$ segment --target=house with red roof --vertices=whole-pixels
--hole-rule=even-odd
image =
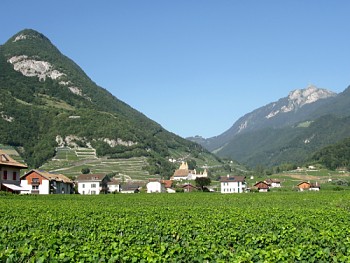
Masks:
[[[25,191],[21,191],[21,193],[38,194],[70,194],[74,193],[74,186],[73,181],[64,175],[60,174],[52,173],[40,170],[32,170],[27,173],[21,177],[21,187],[25,189]]]
[[[312,184],[314,183],[306,182],[305,181],[300,183],[297,186],[300,192],[301,191],[309,190],[312,191],[319,191],[320,189],[320,185],[318,183]]]
[[[254,183],[254,188],[256,189],[260,192],[268,192],[269,190],[269,186],[266,182],[262,181],[259,182],[258,181],[255,185]]]

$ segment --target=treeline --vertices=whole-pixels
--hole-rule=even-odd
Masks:
[[[338,168],[344,168],[348,170],[350,169],[350,138],[347,138],[338,143],[324,148],[318,151],[314,154],[312,158],[314,161],[319,163],[331,170],[334,170]]]

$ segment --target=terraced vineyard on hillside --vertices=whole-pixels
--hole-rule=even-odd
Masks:
[[[348,262],[350,258],[350,191],[343,192],[247,194],[226,195],[201,193],[197,194],[126,194],[91,196],[68,195],[34,196],[0,196],[0,213],[1,217],[0,232],[0,262],[16,262]]]
[[[106,174],[115,173],[117,178],[123,179],[143,180],[156,176],[149,175],[147,171],[143,169],[147,164],[146,158],[142,157],[138,157],[127,159],[118,159],[98,158],[94,149],[84,148],[80,148],[74,149],[66,147],[57,148],[57,152],[54,158],[49,162],[43,165],[41,169],[53,172],[63,173],[74,178],[81,173],[82,168],[88,167],[92,173],[104,173]]]

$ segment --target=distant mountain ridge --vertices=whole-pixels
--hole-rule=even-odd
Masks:
[[[201,144],[209,150],[216,153],[222,157],[229,157],[252,166],[259,164],[270,165],[277,165],[282,162],[301,162],[301,160],[307,158],[312,151],[319,149],[318,147],[325,146],[329,143],[334,143],[343,138],[350,135],[350,129],[348,120],[338,118],[345,118],[350,115],[350,95],[349,88],[339,94],[324,89],[320,89],[311,85],[304,89],[298,89],[290,92],[288,96],[280,99],[265,106],[259,108],[245,115],[235,122],[232,127],[220,135],[206,139],[197,136],[188,139]],[[323,131],[318,131],[313,127],[322,127]],[[327,128],[330,122],[337,126]],[[299,145],[297,150],[293,145]],[[339,131],[335,130],[335,127],[339,127]],[[301,143],[304,141],[313,143]],[[296,152],[299,152],[299,156],[297,156]],[[327,118],[321,118],[327,115]]]
[[[335,97],[337,94],[331,91],[324,89],[320,89],[312,85],[311,85],[304,89],[298,89],[290,92],[288,96],[280,99],[278,101],[270,103],[251,112],[238,119],[233,125],[232,127],[220,135],[211,138],[205,139],[198,137],[187,138],[198,143],[199,143],[211,151],[214,151],[225,145],[229,140],[233,139],[236,135],[269,127],[272,128],[278,128],[294,124],[303,120],[318,107],[325,103],[327,99]]]
[[[143,156],[147,157],[151,168],[150,173],[155,174],[160,174],[170,172],[171,165],[167,160],[172,149],[179,152],[200,154],[208,152],[198,145],[188,141],[166,130],[157,123],[118,99],[104,89],[96,85],[75,62],[65,56],[42,34],[34,30],[26,29],[16,34],[0,47],[0,144],[16,146],[29,166],[36,168],[55,155],[55,147],[60,146],[84,147],[96,149],[97,155],[127,158]]]

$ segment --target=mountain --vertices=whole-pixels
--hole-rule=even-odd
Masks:
[[[288,96],[280,99],[265,106],[259,108],[245,115],[233,124],[233,126],[219,136],[213,137],[208,139],[204,139],[198,136],[194,137],[188,139],[199,143],[211,151],[215,151],[222,147],[237,135],[266,128],[279,128],[297,123],[304,120],[317,108],[326,103],[327,100],[336,96],[336,93],[323,89],[319,89],[314,86],[310,86],[305,89],[298,89],[290,92]]]
[[[350,136],[350,123],[349,121],[350,111],[348,106],[350,102],[350,92],[349,88],[339,94],[324,89],[320,89],[314,86],[310,86],[305,89],[300,89],[290,92],[288,96],[277,101],[255,110],[245,115],[235,122],[231,128],[222,134],[213,138],[205,139],[197,136],[190,139],[197,142],[222,157],[229,157],[251,166],[262,164],[270,166],[288,162],[302,163],[306,161],[313,152],[329,144],[336,143],[337,141]]]
[[[162,173],[170,164],[166,161],[172,150],[189,155],[193,153],[197,155],[208,152],[197,144],[188,141],[172,133],[167,131],[158,124],[115,97],[106,90],[96,85],[77,64],[60,52],[47,37],[37,31],[26,29],[16,34],[0,47],[0,144],[15,146],[30,167],[38,167],[53,157],[57,146],[76,146],[90,148],[94,148],[99,156],[122,157],[146,156],[155,173]]]

